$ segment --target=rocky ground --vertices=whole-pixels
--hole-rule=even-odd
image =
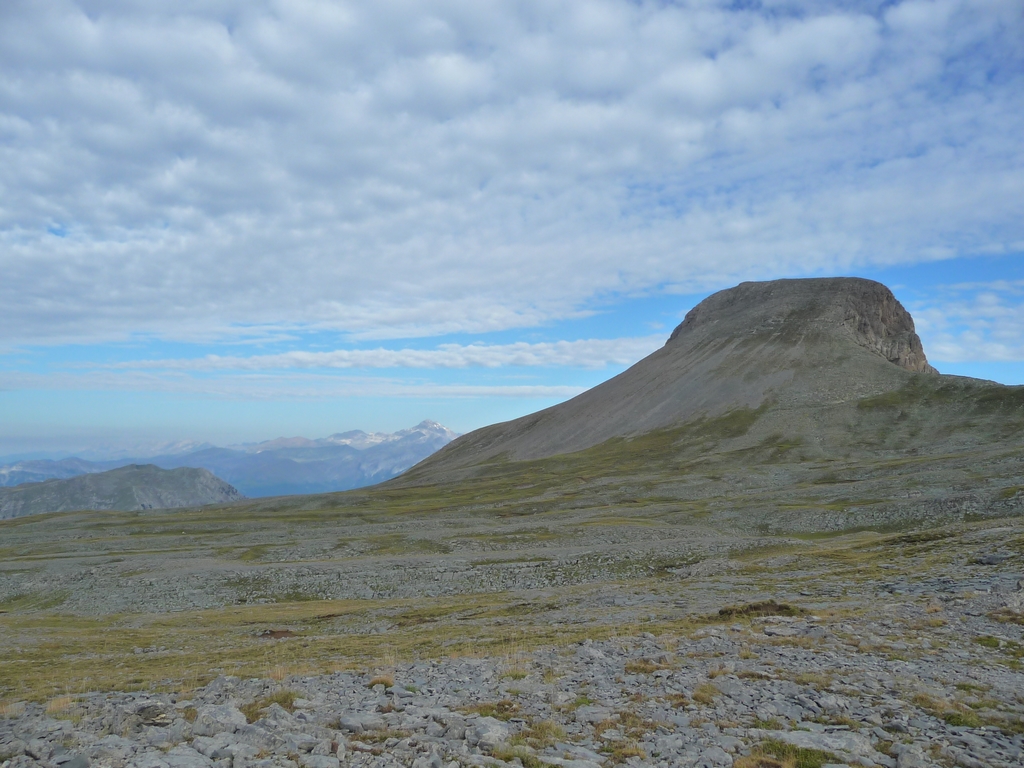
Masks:
[[[606,476],[583,497],[566,488],[563,469],[523,490],[503,478],[491,487],[398,490],[165,513],[77,513],[0,523],[0,762],[3,768],[119,768],[409,766],[413,768],[655,766],[816,767],[829,764],[894,766],[1010,766],[1024,763],[1024,521],[1018,459],[986,486],[982,505],[972,463],[964,459],[943,478],[949,492],[891,501],[892,472],[931,487],[930,465],[737,468],[664,482],[683,484],[667,497]]]
[[[656,591],[646,582],[608,581],[544,619],[567,626],[590,623],[596,637],[534,645],[529,634],[538,625],[523,623],[522,634],[497,652],[466,648],[422,660],[397,658],[384,631],[377,660],[358,669],[311,675],[281,673],[259,679],[222,676],[193,690],[74,694],[39,703],[8,701],[0,719],[0,752],[4,768],[128,766],[143,768],[337,768],[341,765],[436,768],[472,765],[583,768],[602,765],[671,766],[876,765],[897,768],[924,766],[1016,766],[1024,763],[1024,583],[1020,582],[1019,520],[950,532],[923,532],[883,543],[903,550],[888,562],[860,561],[853,570],[816,571],[814,563],[791,553],[759,558],[753,570],[726,566],[664,576],[676,588]],[[282,631],[264,641],[278,646],[318,641],[309,633]],[[774,592],[791,603],[762,599],[712,611],[727,596],[758,597]],[[509,600],[551,603],[557,592],[509,592]],[[639,623],[639,617],[674,613],[680,621]],[[426,623],[421,633],[442,633],[442,625]],[[618,621],[610,633],[595,617]]]

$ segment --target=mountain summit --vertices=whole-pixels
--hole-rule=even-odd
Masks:
[[[887,287],[880,283],[860,278],[778,279],[770,282],[746,282],[708,297],[686,315],[685,319],[672,333],[666,345],[711,337],[772,336],[782,333],[808,335],[809,340],[845,335],[856,344],[909,371],[937,373],[928,363],[911,316]]]
[[[744,420],[743,438],[727,444],[731,447],[782,435],[813,457],[855,449],[878,450],[865,431],[888,429],[885,445],[898,451],[949,438],[964,424],[964,440],[988,439],[981,428],[986,423],[998,432],[1000,419],[989,412],[1006,407],[1019,417],[1019,389],[940,374],[929,365],[911,316],[885,285],[861,278],[825,278],[748,282],[710,296],[689,312],[663,347],[619,375],[566,402],[516,420],[486,427],[456,440],[407,474],[403,481],[442,479],[452,471],[492,462],[532,460],[582,451],[616,438],[628,439],[726,417]],[[899,413],[868,406],[884,394],[903,407]],[[965,417],[982,402],[988,410],[965,422]],[[916,432],[900,432],[916,419]],[[889,423],[895,416],[899,429]]]

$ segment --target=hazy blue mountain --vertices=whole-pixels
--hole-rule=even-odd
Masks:
[[[97,463],[86,461],[76,457],[59,460],[36,460],[18,461],[0,467],[0,487],[16,486],[25,483],[33,483],[51,479],[65,479],[85,474],[103,471],[110,468]]]
[[[190,467],[207,469],[250,497],[328,492],[356,488],[391,479],[441,448],[459,435],[436,422],[425,421],[414,427],[393,433],[369,433],[356,430],[318,439],[293,437],[225,448],[207,447],[200,450],[147,457],[144,462],[166,469]],[[142,463],[141,459],[95,462],[70,458],[57,461],[38,460],[17,462],[0,467],[0,486],[11,486],[53,478],[65,478],[104,471],[131,463]]]
[[[67,479],[54,479],[7,488],[0,488],[0,520],[42,513],[90,509],[131,511],[136,510],[187,507],[234,501],[244,498],[237,490],[205,469],[185,468],[167,470],[151,465],[131,465],[103,472],[85,474]]]
[[[181,456],[157,457],[150,461],[162,467],[201,466],[229,482],[250,497],[330,492],[366,486],[393,478],[453,440],[458,434],[435,422],[425,421],[412,428],[388,434],[354,431],[314,440],[303,438],[282,438],[253,445],[209,449]]]

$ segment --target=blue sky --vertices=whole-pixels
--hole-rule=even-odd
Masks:
[[[213,0],[171,4],[45,0],[0,8],[0,453],[144,453],[170,441],[229,443],[300,434],[315,437],[355,428],[392,431],[431,417],[460,432],[552,405],[613,375],[659,346],[689,308],[709,293],[747,279],[854,274],[886,282],[913,313],[930,359],[941,371],[1024,384],[1024,17],[1016,0],[877,2],[629,2],[625,0],[350,2]]]

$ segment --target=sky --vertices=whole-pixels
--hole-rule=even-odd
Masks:
[[[307,0],[6,0],[0,4],[0,455],[144,453],[178,440],[227,444],[291,435],[318,437],[351,429],[393,431],[430,418],[461,432],[551,406],[605,380],[659,347],[689,309],[708,294],[746,280],[853,274],[885,282],[913,314],[930,360],[940,371],[1024,384],[1024,10],[1018,0],[807,1],[481,0],[377,0],[371,3]]]

